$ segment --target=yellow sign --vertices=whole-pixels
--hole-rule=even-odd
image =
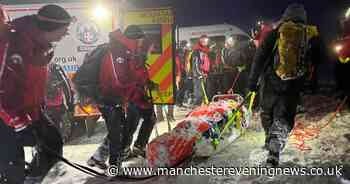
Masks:
[[[169,9],[154,9],[156,10],[149,9],[151,10],[147,10],[137,11],[139,10],[134,11],[130,11],[126,14],[125,18],[126,22],[125,23],[129,25],[132,24],[140,25],[147,24],[173,24],[173,15],[171,10]]]

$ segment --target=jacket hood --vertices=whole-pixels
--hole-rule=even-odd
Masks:
[[[109,35],[110,43],[113,44],[118,44],[118,43],[125,46],[128,49],[132,51],[135,51],[137,49],[137,45],[136,41],[128,38],[122,33],[120,29],[119,29],[112,32],[111,31]]]
[[[11,22],[10,21],[11,28],[12,28],[19,34],[27,39],[33,41],[36,45],[37,43],[37,47],[44,49],[44,50],[50,47],[51,47],[51,43],[50,43],[43,39],[43,37],[37,35],[41,35],[44,33],[38,28],[35,15],[29,15],[31,16],[26,16],[15,19]]]
[[[195,46],[194,44],[193,50],[199,50],[206,53],[209,53],[209,48],[204,46],[199,43],[198,42]]]
[[[288,6],[284,12],[283,16],[282,14],[281,22],[291,21],[296,22],[300,22],[306,24],[307,22],[307,15],[303,5],[299,4],[292,4]]]

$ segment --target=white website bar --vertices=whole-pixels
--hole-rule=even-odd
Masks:
[[[193,175],[206,176],[222,176],[226,175],[231,176],[259,176],[263,175],[272,176],[328,176],[342,176],[342,172],[343,166],[337,166],[329,168],[313,167],[310,168],[306,167],[273,168],[259,167],[213,167],[215,166],[207,167],[194,167],[192,166],[184,168],[144,168],[140,167],[120,168],[110,166],[107,171],[108,175],[112,176],[121,175],[140,176],[149,175],[162,175],[173,176],[184,175],[189,176]]]

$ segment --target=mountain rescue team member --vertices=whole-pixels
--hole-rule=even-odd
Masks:
[[[231,93],[237,93],[243,96],[246,91],[249,72],[253,58],[253,54],[255,51],[250,41],[247,40],[245,36],[239,35],[232,35],[225,40],[225,46],[222,50],[221,54],[221,58],[223,78],[222,82],[224,90],[224,92]]]
[[[12,21],[9,28],[7,37],[0,39],[3,41],[7,39],[8,42],[7,49],[5,60],[1,61],[0,86],[2,92],[0,95],[1,114],[0,127],[0,144],[2,148],[0,154],[0,183],[27,183],[33,181],[40,183],[52,166],[58,161],[56,156],[52,153],[61,154],[63,145],[61,135],[46,115],[44,104],[48,65],[53,56],[53,48],[51,43],[60,41],[67,34],[69,26],[73,19],[62,7],[55,5],[46,5],[39,9],[38,14],[21,17]],[[30,165],[29,170],[25,171],[25,162],[23,145],[36,146],[36,152]]]
[[[249,78],[249,88],[252,92],[257,90],[257,83],[260,75],[264,83],[261,87],[263,92],[262,109],[261,117],[263,127],[265,131],[265,146],[269,152],[267,160],[267,166],[278,166],[280,154],[287,142],[289,133],[293,130],[297,104],[304,82],[308,72],[307,69],[311,62],[315,64],[321,60],[320,56],[320,39],[316,27],[306,25],[307,22],[306,13],[303,6],[299,4],[292,4],[286,9],[282,17],[280,25],[268,35],[257,50]]]
[[[136,83],[140,88],[134,98],[130,98],[128,106],[127,123],[128,123],[127,130],[127,135],[124,140],[123,144],[126,145],[126,149],[129,150],[132,140],[134,134],[141,118],[143,120],[133,148],[131,150],[131,156],[137,156],[139,155],[145,157],[145,149],[148,142],[154,126],[156,122],[156,118],[154,110],[154,105],[151,96],[149,96],[149,91],[159,88],[159,85],[150,80],[147,67],[146,66],[147,55],[152,51],[152,44],[147,40],[143,31],[137,26],[133,26],[126,29],[139,37],[144,40],[138,46],[139,59],[134,61],[136,62],[131,63],[131,70],[133,71],[134,79]]]
[[[267,36],[273,29],[273,25],[268,23],[259,21],[256,27],[256,30],[253,30],[252,33],[253,40],[256,47],[257,48],[261,45],[263,41]]]
[[[122,162],[128,158],[130,153],[129,149],[134,131],[140,119],[144,118],[144,123],[142,124],[138,140],[135,146],[141,150],[147,144],[149,136],[153,128],[155,122],[153,106],[150,100],[146,95],[146,89],[149,84],[148,75],[145,65],[146,57],[149,45],[145,40],[145,36],[141,29],[134,25],[127,27],[123,35],[119,30],[115,31],[110,34],[110,45],[111,55],[107,54],[102,63],[100,75],[100,83],[103,96],[106,96],[109,100],[101,106],[101,111],[106,122],[108,131],[108,135],[92,157],[88,161],[88,166],[97,166],[103,169],[107,168],[105,162],[109,156],[109,164],[120,167]],[[123,108],[123,102],[128,102],[127,117],[125,120],[125,114]],[[120,99],[120,96],[125,100],[112,102],[111,99]]]
[[[197,106],[202,104],[202,102],[207,103],[203,100],[207,100],[204,98],[207,98],[206,93],[206,80],[207,80],[210,67],[210,61],[208,56],[209,50],[208,46],[209,42],[209,39],[207,35],[202,35],[199,39],[198,43],[193,47],[192,57],[191,58],[191,62],[193,82],[194,90],[193,88],[194,96],[194,100],[193,105]]]
[[[178,52],[179,60],[179,64],[182,69],[182,73],[181,78],[177,85],[180,87],[177,92],[176,97],[177,103],[176,101],[178,107],[184,106],[184,104],[191,104],[193,99],[192,98],[193,89],[192,74],[191,60],[192,52],[190,44],[186,41],[182,41],[180,50]]]

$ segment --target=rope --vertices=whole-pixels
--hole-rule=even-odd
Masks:
[[[101,173],[95,170],[83,165],[76,163],[70,161],[59,154],[41,141],[40,140],[36,133],[36,131],[33,131],[34,135],[37,140],[37,141],[41,148],[45,149],[47,151],[58,159],[70,166],[84,173],[94,177],[102,179],[106,181],[111,181],[110,177],[104,173]],[[122,179],[130,181],[130,182],[135,181],[140,181],[145,180],[156,177],[159,175],[154,175],[138,177],[126,175],[119,175],[111,177],[117,179]],[[190,156],[181,161],[177,164],[172,167],[181,167],[192,160],[194,154],[193,152]],[[30,168],[30,163],[29,166]]]
[[[336,117],[336,116],[342,109],[346,102],[348,98],[348,96],[346,96],[339,104],[336,109],[336,110],[332,115],[331,117],[325,124],[318,127],[305,127],[300,121],[296,123],[296,124],[291,134],[291,139],[294,143],[293,144],[296,148],[302,151],[305,151],[312,150],[311,146],[306,145],[306,141],[312,140],[318,137],[321,132],[321,130],[329,126],[333,121]]]

